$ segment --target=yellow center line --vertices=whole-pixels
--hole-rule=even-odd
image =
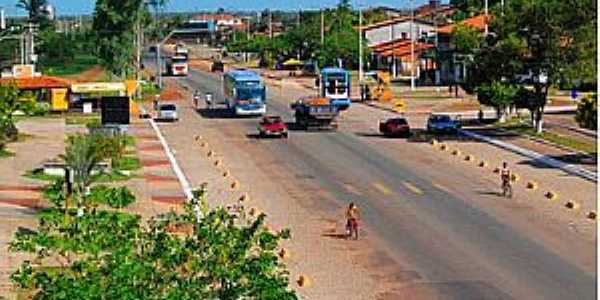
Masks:
[[[419,195],[423,195],[423,191],[411,183],[406,181],[402,184],[408,189],[414,193]]]
[[[374,182],[376,183],[372,183],[372,186],[385,195],[391,195],[393,194],[392,190],[391,190],[388,188],[383,184],[379,182]]]

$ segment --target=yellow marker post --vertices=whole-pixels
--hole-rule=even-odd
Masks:
[[[405,106],[406,108],[405,102],[402,100],[396,100],[394,103],[394,111],[401,113],[403,113],[405,110]]]

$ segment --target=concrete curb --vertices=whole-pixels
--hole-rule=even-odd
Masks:
[[[525,156],[554,168],[560,169],[570,174],[578,176],[590,181],[597,182],[597,174],[579,167],[561,162],[557,160],[530,150],[523,149],[515,145],[510,144],[468,131],[460,129],[459,133],[468,137],[474,138],[521,155]]]
[[[552,122],[548,122],[546,121],[545,123],[552,126],[560,127],[574,131],[584,135],[597,138],[598,137],[598,133],[595,131],[583,128],[580,128],[572,126],[556,123]]]
[[[187,200],[191,200],[193,198],[191,186],[187,178],[177,162],[176,158],[163,135],[158,125],[151,119],[147,120],[153,129],[161,144],[167,156],[173,170],[176,175],[178,180],[187,199]],[[141,106],[141,112],[146,113],[145,109]]]
[[[585,152],[584,152],[577,150],[545,140],[541,138],[539,138],[526,134],[520,134],[510,130],[501,128],[495,128],[495,130],[497,130],[501,132],[508,133],[518,134],[519,136],[529,140],[533,142],[557,148],[563,151],[591,158],[593,158],[592,156]]]

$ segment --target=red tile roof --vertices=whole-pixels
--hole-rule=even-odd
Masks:
[[[0,78],[0,85],[15,84],[17,88],[24,90],[36,90],[40,89],[61,88],[69,88],[72,82],[69,80],[62,78],[50,76],[37,76],[39,77],[19,78]]]
[[[228,21],[236,19],[240,19],[239,18],[233,15],[229,14],[199,14],[201,15],[197,15],[192,18],[194,20],[209,20],[220,21],[218,20]]]
[[[377,54],[381,56],[386,57],[394,56],[400,58],[404,57],[409,58],[411,54],[411,40],[397,40],[381,44],[371,47],[372,51]],[[418,57],[423,51],[434,47],[434,45],[427,43],[415,42],[414,49],[415,53],[415,57]]]
[[[479,15],[464,20],[459,23],[460,24],[466,25],[472,27],[481,31],[484,31],[486,23],[490,24],[489,23],[490,16],[486,17],[485,15]],[[451,24],[439,28],[437,32],[442,33],[448,34],[452,33],[454,29],[456,26],[456,24]]]

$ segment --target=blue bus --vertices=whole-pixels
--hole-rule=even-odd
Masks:
[[[262,115],[266,114],[266,88],[262,79],[257,73],[247,70],[234,70],[226,72],[223,76],[223,92],[226,106],[233,111],[237,115]]]
[[[351,78],[349,72],[341,68],[322,68],[320,76],[320,96],[331,99],[331,103],[341,110],[344,110],[350,107],[351,103],[350,98],[350,88]]]

